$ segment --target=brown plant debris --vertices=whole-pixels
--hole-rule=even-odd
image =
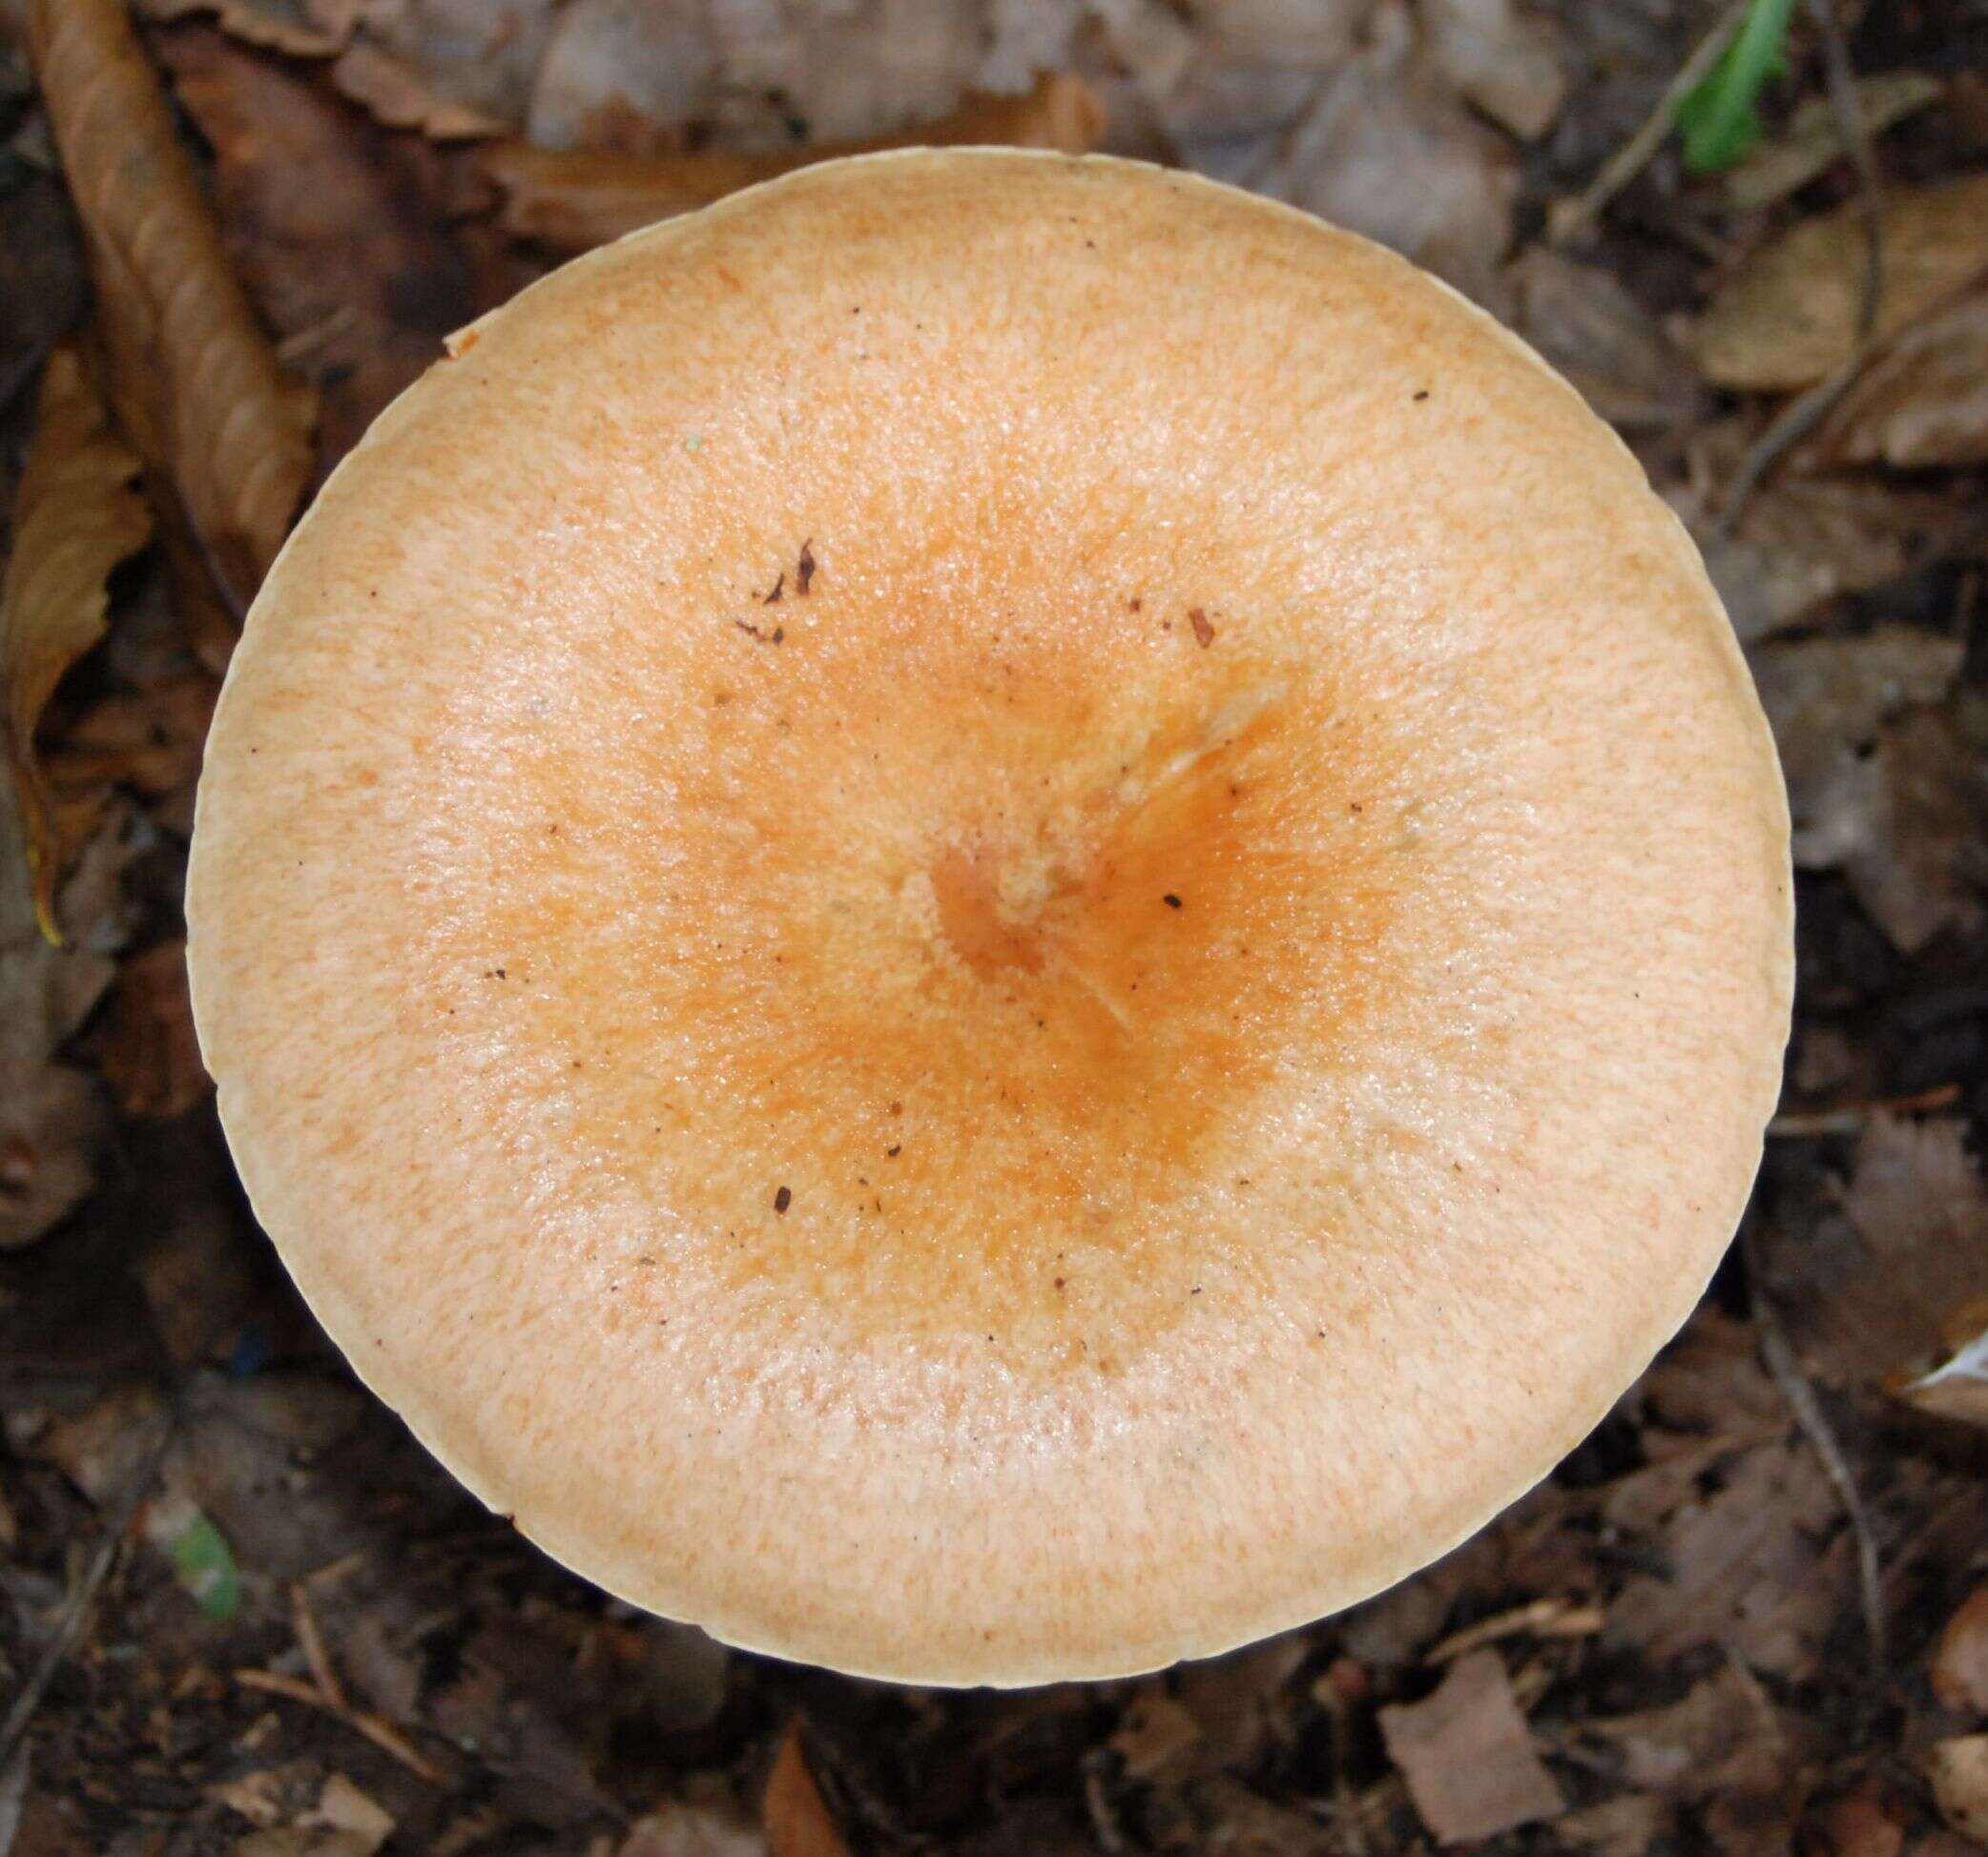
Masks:
[[[312,396],[283,372],[224,255],[220,236],[121,0],[33,0],[28,18],[36,73],[86,242],[109,370],[110,396],[125,433],[156,481],[172,487],[228,604],[244,608],[286,533],[311,465]]]
[[[54,905],[56,884],[76,856],[97,815],[94,803],[59,794],[48,778],[34,741],[43,713],[64,673],[102,639],[108,625],[108,581],[113,568],[147,542],[153,527],[143,499],[133,486],[140,464],[112,426],[104,401],[78,348],[67,344],[52,351],[45,367],[36,412],[35,437],[16,497],[12,547],[0,586],[0,679],[4,679],[9,760],[26,833],[37,914],[50,940],[60,941]]]
[[[1495,1650],[1480,1649],[1460,1657],[1434,1694],[1420,1703],[1393,1705],[1379,1711],[1379,1723],[1390,1756],[1404,1774],[1419,1815],[1440,1843],[1457,1844],[1482,1839],[1560,1813],[1565,1802],[1536,1752],[1502,1661]]]
[[[503,221],[510,231],[562,252],[581,252],[658,220],[693,210],[734,192],[826,158],[915,145],[1005,145],[1084,153],[1097,146],[1106,129],[1102,105],[1080,78],[1051,72],[1022,95],[970,94],[953,113],[904,134],[762,154],[712,152],[670,156],[545,149],[509,141],[485,151],[484,166],[505,196]]]

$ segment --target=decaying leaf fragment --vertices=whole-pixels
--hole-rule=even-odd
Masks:
[[[113,960],[85,947],[57,951],[38,930],[14,808],[0,800],[0,1250],[30,1244],[45,1234],[86,1196],[93,1183],[93,1151],[103,1122],[98,1096],[85,1073],[56,1057],[99,1000],[114,972]],[[97,925],[117,882],[115,848],[102,835],[94,839],[63,897],[65,912],[79,929]]]
[[[1819,94],[1807,97],[1795,108],[1782,134],[1757,148],[1725,177],[1726,196],[1732,207],[1743,212],[1764,208],[1799,190],[1846,156],[1836,113],[1829,97]],[[1907,70],[1872,74],[1857,81],[1854,101],[1865,134],[1874,137],[1936,100],[1945,89],[1941,81],[1927,73]]]
[[[169,940],[125,962],[110,993],[97,1043],[100,1067],[127,1114],[170,1120],[183,1114],[205,1098],[214,1086],[202,1064],[192,1018],[185,963],[184,938]]]
[[[1979,284],[1903,330],[1871,360],[1827,421],[1815,443],[1819,456],[1829,464],[1880,462],[1896,467],[1960,466],[1988,462],[1988,274]]]
[[[1705,377],[1717,386],[1751,390],[1792,390],[1810,386],[1848,363],[1855,348],[1868,249],[1861,205],[1855,201],[1797,226],[1758,252],[1718,291],[1695,329],[1691,346]],[[1875,336],[1886,340],[1973,282],[1988,266],[1988,175],[1976,174],[1927,186],[1891,191],[1883,202],[1884,292]]]
[[[145,18],[165,22],[210,15],[222,30],[244,43],[294,56],[311,57],[334,54],[347,43],[365,0],[136,0],[136,10]]]
[[[658,220],[696,209],[733,192],[824,159],[905,146],[1002,145],[1086,153],[1097,146],[1106,129],[1103,107],[1088,87],[1073,74],[1044,73],[1027,93],[1015,95],[969,94],[953,113],[904,134],[760,154],[710,152],[666,157],[544,148],[509,141],[487,150],[484,165],[507,196],[503,218],[507,230],[564,252],[581,252]]]
[[[1561,1812],[1564,1804],[1557,1785],[1539,1758],[1498,1652],[1485,1648],[1459,1659],[1435,1693],[1419,1703],[1392,1705],[1379,1711],[1379,1725],[1390,1756],[1402,1772],[1419,1817],[1440,1843],[1470,1843]]]
[[[810,1767],[797,1724],[787,1729],[766,1784],[762,1805],[768,1847],[772,1857],[848,1857],[848,1847],[827,1807]]]
[[[1981,1331],[1960,1343],[1949,1359],[1929,1372],[1896,1387],[1897,1396],[1921,1411],[1988,1428],[1988,1303],[1978,1307]],[[1981,1657],[1984,1697],[1988,1697],[1988,1652]],[[1983,1623],[1982,1636],[1988,1640],[1988,1623]],[[1988,1702],[1983,1702],[1983,1712],[1988,1714]]]
[[[64,804],[34,752],[34,736],[44,710],[66,671],[101,639],[107,627],[107,578],[118,564],[147,542],[153,527],[143,499],[133,485],[140,462],[114,431],[103,400],[76,347],[66,345],[53,350],[43,373],[34,440],[18,490],[11,550],[0,590],[0,678],[4,678],[8,755],[23,820],[37,915],[50,941],[60,941],[53,907],[56,882],[80,847],[95,815],[93,804]]]
[[[155,75],[143,54],[120,0],[32,0],[29,12],[31,50],[49,116],[85,237],[109,368],[110,396],[120,423],[155,483],[171,485],[229,604],[243,608],[283,539],[311,465],[311,396],[284,373],[228,264],[192,164],[178,143]]]

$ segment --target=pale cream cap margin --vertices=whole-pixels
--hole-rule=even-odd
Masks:
[[[1525,1491],[1583,1437],[1691,1310],[1741,1214],[1778,1087],[1793,972],[1786,796],[1752,684],[1695,549],[1619,442],[1521,341],[1403,260],[1275,203],[1138,163],[1005,151],[905,151],[811,168],[590,254],[476,324],[342,464],[268,578],[228,674],[199,794],[187,907],[195,1013],[244,1186],[308,1301],[361,1374],[471,1491],[590,1580],[743,1646],[908,1682],[1005,1684],[1124,1674],[1221,1650],[1343,1607],[1425,1565]],[[1046,950],[963,964],[940,929],[998,893],[997,917],[1046,904]],[[805,605],[794,578],[804,539],[821,565]],[[933,875],[955,823],[968,862]]]

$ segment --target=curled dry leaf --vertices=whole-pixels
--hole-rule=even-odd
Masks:
[[[12,549],[0,588],[0,674],[5,680],[7,740],[42,929],[52,941],[60,941],[54,910],[55,887],[95,820],[95,805],[68,803],[48,778],[34,749],[36,730],[51,696],[68,669],[101,640],[107,628],[108,578],[115,566],[146,543],[153,527],[142,498],[133,486],[140,463],[112,428],[105,403],[78,350],[65,345],[52,352],[45,369],[37,408],[35,435],[17,495]]]
[[[532,275],[495,229],[457,222],[445,205],[446,161],[425,143],[361,121],[308,72],[248,52],[210,29],[190,26],[172,34],[162,49],[176,93],[212,150],[214,185],[233,264],[298,371],[321,382],[321,450],[327,464],[343,454],[388,402],[437,358],[445,336],[514,292]]]
[[[1988,288],[1978,286],[1900,332],[1867,365],[1833,411],[1814,443],[1820,460],[1829,464],[1879,462],[1900,467],[1969,465],[1988,462]]]
[[[506,195],[504,221],[507,229],[564,252],[582,251],[660,219],[695,209],[736,190],[829,157],[902,146],[1004,145],[1085,153],[1096,146],[1105,129],[1102,106],[1083,80],[1066,73],[1045,73],[1023,96],[969,95],[956,112],[907,134],[765,154],[710,153],[673,156],[637,156],[506,143],[485,152],[485,167]]]
[[[1705,378],[1720,387],[1754,390],[1793,390],[1812,385],[1850,362],[1856,346],[1867,251],[1862,207],[1856,201],[1805,222],[1755,253],[1717,292],[1694,330],[1691,348]],[[1988,266],[1988,175],[1971,175],[1939,183],[1887,192],[1882,208],[1885,286],[1875,336],[1888,339],[1975,281]]]
[[[311,395],[285,375],[227,263],[217,228],[121,0],[32,0],[29,13],[31,45],[42,93],[85,237],[110,370],[110,393],[121,424],[155,480],[171,485],[231,607],[244,606],[282,541],[311,466]]]

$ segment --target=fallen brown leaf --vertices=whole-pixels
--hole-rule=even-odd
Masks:
[[[1195,1723],[1206,1745],[1209,1765],[1240,1769],[1260,1764],[1295,1738],[1290,1683],[1309,1654],[1310,1646],[1301,1634],[1288,1633],[1219,1657],[1181,1664],[1173,1679],[1178,1701]]]
[[[1419,1815],[1439,1843],[1468,1843],[1560,1813],[1565,1805],[1557,1785],[1538,1756],[1499,1653],[1486,1649],[1459,1658],[1438,1689],[1422,1702],[1383,1707],[1378,1719],[1388,1753],[1404,1777]]]
[[[823,1801],[807,1761],[797,1723],[790,1724],[782,1739],[761,1799],[770,1857],[849,1857],[848,1847]]]
[[[1201,1747],[1204,1735],[1193,1715],[1157,1684],[1146,1685],[1127,1702],[1120,1724],[1108,1744],[1120,1760],[1125,1776],[1134,1781],[1149,1781],[1160,1776],[1177,1777],[1191,1765],[1190,1758]]]
[[[1658,1461],[1708,1439],[1726,1439],[1733,1446],[1769,1441],[1785,1434],[1789,1415],[1785,1397],[1761,1364],[1754,1326],[1705,1306],[1644,1375],[1638,1389],[1645,1415],[1645,1453]]]
[[[1518,331],[1576,386],[1603,419],[1620,426],[1674,431],[1690,423],[1702,396],[1694,368],[1665,334],[1655,317],[1636,300],[1611,272],[1569,258],[1544,243],[1535,243],[1505,269]]]
[[[303,58],[339,52],[348,41],[366,0],[134,0],[139,16],[164,24],[193,17],[212,17],[219,28],[246,44]]]
[[[507,126],[502,119],[438,94],[419,71],[368,38],[359,38],[346,48],[332,64],[332,82],[342,94],[365,108],[380,123],[394,129],[412,129],[439,142],[504,134]]]
[[[1988,1734],[1976,1734],[1939,1742],[1929,1752],[1926,1771],[1942,1816],[1955,1830],[1977,1840],[1988,1840]]]
[[[123,963],[108,997],[103,1023],[93,1034],[100,1066],[126,1114],[160,1119],[176,1119],[204,1100],[215,1085],[202,1065],[189,1001],[184,939],[165,942]]]
[[[695,209],[735,191],[827,158],[907,146],[1005,145],[1082,153],[1095,147],[1105,132],[1102,107],[1081,78],[1054,72],[1042,74],[1030,91],[1018,96],[970,94],[953,113],[902,135],[761,154],[714,152],[673,156],[644,156],[538,148],[520,142],[500,143],[484,152],[484,167],[507,196],[502,218],[507,230],[563,252],[580,252],[658,220]]]
[[[1966,927],[1979,917],[1978,886],[1986,877],[1977,822],[1985,793],[1980,763],[1958,744],[1951,715],[1936,707],[1958,675],[1966,645],[1912,628],[1885,625],[1863,636],[1812,639],[1768,648],[1754,655],[1755,676],[1780,749],[1794,825],[1793,858],[1804,869],[1842,868],[1861,901],[1899,948],[1914,953],[1949,926]]]
[[[457,122],[473,117],[513,128],[524,123],[534,81],[559,16],[578,10],[578,0],[361,0],[361,20],[352,44],[389,60],[422,89],[424,115],[439,122],[450,112]],[[672,6],[610,0],[623,14],[671,13]],[[386,96],[390,108],[412,101],[408,92]]]
[[[1671,1822],[1673,1810],[1666,1801],[1643,1793],[1624,1793],[1602,1803],[1569,1812],[1555,1822],[1554,1832],[1567,1848],[1594,1853],[1594,1857],[1647,1857]]]
[[[1758,1791],[1773,1785],[1786,1766],[1787,1751],[1779,1717],[1761,1684],[1743,1665],[1728,1658],[1674,1704],[1595,1720],[1585,1729],[1618,1748],[1626,1783],[1643,1791],[1694,1803],[1723,1790]]]
[[[50,941],[61,940],[54,909],[56,884],[78,852],[96,816],[95,805],[68,803],[54,791],[35,752],[35,734],[44,711],[67,670],[101,640],[108,627],[108,579],[114,567],[147,542],[153,527],[142,498],[133,486],[140,463],[117,435],[79,350],[66,344],[51,353],[40,388],[34,441],[19,485],[11,550],[0,588],[0,677],[4,677],[9,758],[26,831],[37,915]]]
[[[1933,1657],[1931,1679],[1935,1695],[1945,1707],[1988,1717],[1988,1582],[1976,1587],[1948,1620],[1939,1636]]]
[[[1665,1661],[1706,1644],[1723,1644],[1757,1669],[1777,1673],[1805,1671],[1827,1637],[1850,1590],[1848,1560],[1823,1550],[1841,1509],[1819,1462],[1805,1445],[1777,1443],[1756,1446],[1735,1460],[1717,1493],[1680,1505],[1659,1538],[1668,1576],[1641,1575],[1631,1578],[1608,1611],[1603,1641],[1613,1647],[1632,1646],[1652,1661]]]
[[[230,607],[241,610],[281,544],[311,466],[311,396],[283,372],[225,258],[218,232],[121,0],[31,0],[29,37],[38,79],[86,241],[106,352],[111,399],[126,434],[156,482],[171,485]]]
[[[0,803],[0,1250],[35,1241],[84,1198],[93,1185],[92,1154],[103,1120],[96,1088],[85,1074],[56,1058],[113,979],[114,963],[87,945],[100,935],[117,887],[121,849],[108,834],[92,840],[61,898],[62,912],[87,939],[85,945],[57,950],[40,931],[14,806]]]
[[[1815,454],[1825,464],[1882,463],[1899,467],[1954,466],[1988,462],[1988,288],[1977,287],[1899,332],[1863,369],[1816,436]]]
[[[392,1834],[396,1822],[394,1817],[342,1775],[334,1773],[324,1784],[316,1803],[284,1826],[269,1826],[243,1839],[233,1847],[234,1857],[371,1857]],[[252,1805],[253,1795],[239,1793],[226,1802],[237,1811]]]
[[[214,181],[231,260],[300,373],[320,382],[321,462],[327,466],[348,450],[384,405],[438,357],[444,337],[513,293],[534,275],[495,229],[459,224],[447,211],[445,160],[427,145],[374,129],[298,70],[244,51],[209,28],[192,27],[170,33],[161,47],[177,95],[213,151]]]
[[[1810,1301],[1790,1310],[1807,1352],[1838,1376],[1878,1379],[1929,1358],[1936,1352],[1947,1312],[1988,1294],[1988,1191],[1967,1148],[1965,1118],[1940,1117],[1916,1121],[1878,1112],[1870,1119],[1860,1141],[1842,1207],[1860,1243],[1859,1254],[1818,1256],[1812,1262]]]
[[[1988,883],[1988,846],[1978,823],[1988,812],[1988,761],[1968,742],[1951,707],[1905,714],[1880,733],[1865,780],[1843,791],[1831,829],[1850,887],[1896,947],[1916,954],[1945,931],[1971,937],[1981,924]]]
[[[1802,477],[1783,471],[1752,495],[1735,530],[1728,534],[1709,517],[1703,498],[1683,509],[1743,642],[1751,644],[1800,622],[1825,602],[1882,587],[1933,563],[1978,547],[1980,519],[1972,498],[1926,486],[1908,487],[1875,475]],[[1708,449],[1726,454],[1714,481],[1723,483],[1742,451],[1729,426]]]
[[[196,671],[165,678],[144,690],[114,692],[91,704],[62,730],[59,740],[44,748],[43,760],[52,785],[64,794],[89,793],[125,784],[148,798],[158,799],[186,793],[197,776],[209,720],[218,690],[217,678]]]
[[[1193,166],[1218,171],[1230,167],[1232,151],[1241,150],[1246,172],[1256,143],[1288,127],[1306,108],[1325,79],[1349,59],[1372,5],[1370,0],[1233,0],[1195,10],[1195,54],[1162,86],[1149,78],[1144,86],[1167,135]]]
[[[1439,66],[1466,99],[1512,134],[1529,142],[1544,134],[1560,114],[1568,86],[1552,40],[1537,18],[1520,10],[1512,0],[1424,0],[1420,10]]]
[[[1874,1777],[1868,1777],[1854,1788],[1812,1809],[1804,1819],[1799,1847],[1805,1857],[1900,1857],[1906,1837],[1901,1804]]]
[[[1497,299],[1500,264],[1509,247],[1520,176],[1512,145],[1464,106],[1405,6],[1387,0],[1368,20],[1361,48],[1315,87],[1312,102],[1283,138],[1274,160],[1250,182],[1256,188],[1397,249],[1482,302]]]
[[[1866,258],[1862,207],[1854,202],[1794,228],[1753,255],[1717,292],[1694,330],[1691,348],[1705,377],[1717,386],[1756,390],[1792,390],[1812,385],[1848,363],[1855,350]],[[1971,175],[1927,186],[1888,191],[1883,207],[1885,285],[1876,336],[1887,339],[1974,281],[1988,265],[1988,175]]]

